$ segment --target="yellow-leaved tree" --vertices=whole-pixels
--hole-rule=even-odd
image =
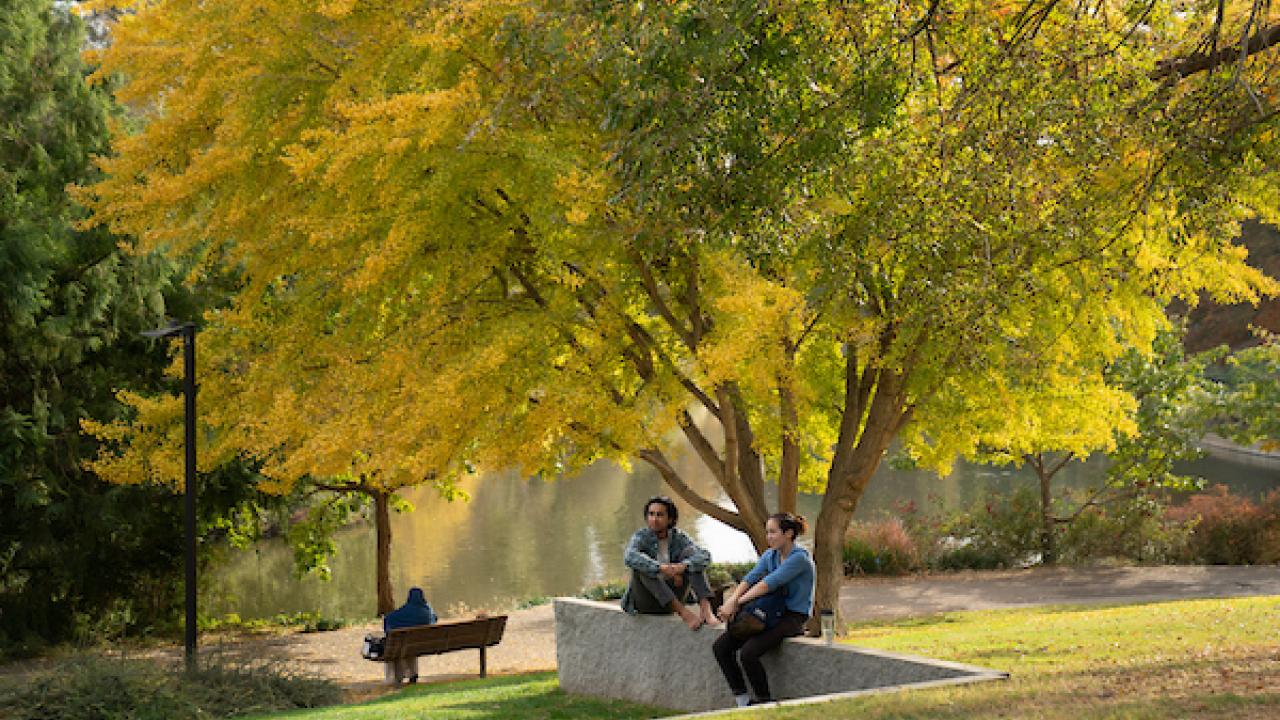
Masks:
[[[302,477],[361,476],[385,484],[452,478],[467,464],[559,473],[604,456],[646,460],[691,505],[763,542],[763,522],[772,509],[794,510],[798,490],[823,493],[815,536],[819,609],[837,607],[843,534],[868,482],[895,437],[922,463],[940,468],[983,443],[1012,445],[1041,407],[1058,407],[1055,432],[1089,444],[1128,424],[1133,402],[1104,383],[1103,368],[1128,348],[1149,348],[1172,298],[1250,300],[1275,289],[1230,242],[1240,218],[1277,214],[1277,14],[1263,3],[927,0],[858,5],[817,0],[610,4],[569,0],[321,3],[257,0],[106,2],[129,10],[100,61],[142,120],[101,163],[108,178],[81,193],[99,221],[152,247],[238,266],[245,280],[232,308],[206,316],[203,392],[219,446],[260,457],[281,487]],[[666,455],[664,436],[682,431],[733,506],[697,494]],[[103,466],[138,466],[138,439]],[[779,484],[777,508],[765,503],[766,482]]]

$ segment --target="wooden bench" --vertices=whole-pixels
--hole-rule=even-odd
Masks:
[[[506,615],[488,617],[481,617],[471,620],[392,630],[387,634],[382,656],[376,661],[385,662],[427,655],[436,655],[464,649],[478,649],[480,653],[480,678],[487,677],[486,647],[498,644],[502,639],[507,619]]]

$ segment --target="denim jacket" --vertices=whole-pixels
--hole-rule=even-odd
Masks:
[[[653,531],[646,527],[638,530],[632,535],[624,552],[624,564],[633,571],[652,577],[657,577],[660,572],[660,564],[657,559],[659,539]],[[689,572],[704,572],[711,560],[709,553],[695,544],[689,536],[678,528],[670,528],[668,532],[668,549],[671,563],[682,562],[686,564]],[[622,608],[633,615],[636,611],[629,586],[622,599]]]

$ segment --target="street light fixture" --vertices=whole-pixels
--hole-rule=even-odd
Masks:
[[[185,536],[185,655],[186,665],[189,670],[194,668],[197,639],[196,574],[196,445],[195,324],[174,322],[167,327],[141,332],[144,336],[152,338],[167,338],[179,335],[183,338],[184,352],[185,440],[185,481],[184,494]]]

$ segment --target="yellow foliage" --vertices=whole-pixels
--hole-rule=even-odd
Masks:
[[[902,388],[892,403],[910,448],[933,467],[993,443],[1015,454],[1050,448],[1084,453],[1131,429],[1132,400],[1102,381],[1102,368],[1128,348],[1150,346],[1171,299],[1255,300],[1278,289],[1228,245],[1236,224],[1267,203],[1276,212],[1275,129],[1258,129],[1247,171],[1200,186],[1187,138],[1211,148],[1215,130],[1186,116],[1207,106],[1226,128],[1219,77],[1167,89],[1151,76],[1154,60],[1192,47],[1201,22],[1157,12],[1148,41],[1118,43],[1112,18],[1048,10],[1037,34],[1009,53],[1019,5],[963,2],[935,21],[936,56],[903,39],[902,17],[920,17],[927,4],[816,11],[804,4],[778,4],[776,37],[835,64],[826,76],[769,94],[794,76],[734,75],[735,93],[635,69],[675,31],[669,28],[613,48],[599,14],[569,13],[544,3],[477,0],[443,3],[273,0],[100,0],[93,7],[126,11],[108,48],[92,53],[102,77],[119,75],[139,128],[119,132],[101,182],[77,192],[102,226],[139,238],[140,247],[234,264],[245,280],[231,306],[204,317],[200,374],[210,459],[241,451],[263,459],[270,490],[283,491],[301,476],[361,475],[390,488],[430,481],[446,486],[473,467],[557,473],[666,443],[687,410],[729,396],[754,430],[754,449],[775,469],[786,440],[799,445],[801,486],[821,491],[837,442],[859,443],[878,392]],[[173,403],[131,397],[134,423],[89,427],[115,447],[94,468],[128,483],[176,476]],[[701,154],[733,132],[756,141],[758,159]],[[657,13],[686,7],[599,7],[641,27]],[[865,405],[845,406],[848,382],[865,385]],[[613,112],[633,113],[637,127],[614,127]],[[1273,83],[1250,66],[1248,75],[1265,93]],[[812,26],[821,42],[783,32]],[[691,42],[678,52],[717,52]],[[857,431],[838,432],[847,411]],[[796,96],[810,105],[774,108]],[[877,431],[898,432],[891,417]]]

